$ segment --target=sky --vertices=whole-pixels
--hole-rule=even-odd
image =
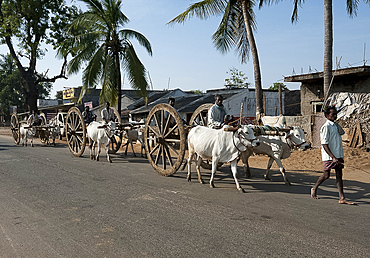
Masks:
[[[254,88],[253,64],[252,58],[245,64],[241,64],[239,57],[233,49],[225,55],[216,50],[212,42],[212,34],[216,31],[221,19],[220,15],[206,20],[201,20],[195,17],[182,24],[167,25],[168,22],[197,1],[191,0],[122,0],[122,11],[131,20],[125,27],[141,32],[152,44],[153,55],[149,56],[145,49],[139,45],[136,41],[132,41],[139,57],[149,72],[153,88],[157,90],[167,89],[198,90],[204,91],[224,87],[225,79],[231,77],[226,72],[234,67],[246,74],[251,88]],[[290,19],[293,7],[291,0],[287,0],[273,5],[255,9],[257,29],[254,33],[259,56],[262,79],[262,86],[265,90],[276,82],[283,82],[290,90],[299,89],[301,83],[284,83],[284,76],[313,72],[323,70],[324,42],[324,11],[323,0],[306,1],[299,10],[299,19],[297,23],[292,24]],[[333,70],[338,66],[336,60],[340,60],[339,68],[364,65],[364,60],[369,60],[368,65],[370,65],[370,7],[360,1],[357,16],[350,18],[346,11],[346,5],[344,0],[335,0],[333,4],[334,33],[333,54]],[[53,76],[59,73],[62,61],[55,58],[55,52],[49,50],[44,59],[38,62],[38,72],[49,69],[48,76]],[[50,97],[54,97],[57,91],[81,85],[81,73],[69,76],[68,80],[60,79],[55,82]],[[122,89],[130,89],[128,82],[124,80]],[[0,46],[1,53],[7,52],[6,46]],[[76,5],[84,8],[79,2],[75,1]]]

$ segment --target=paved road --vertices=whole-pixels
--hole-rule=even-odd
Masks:
[[[114,155],[112,165],[104,159],[100,162],[90,161],[86,155],[79,158],[72,157],[67,147],[61,144],[51,147],[36,144],[35,148],[15,146],[11,138],[0,136],[0,257],[286,257],[368,257],[370,252],[370,186],[357,182],[346,182],[347,197],[357,202],[356,206],[337,205],[337,192],[333,178],[319,192],[324,198],[315,201],[308,196],[310,185],[317,179],[301,174],[290,174],[292,187],[285,186],[279,173],[273,173],[273,182],[263,181],[261,170],[252,170],[255,177],[248,180],[242,177],[240,181],[247,193],[239,193],[226,167],[216,175],[216,189],[197,183],[195,173],[191,183],[187,183],[185,172],[181,171],[170,177],[159,176],[144,159]],[[209,172],[204,177],[208,182]]]

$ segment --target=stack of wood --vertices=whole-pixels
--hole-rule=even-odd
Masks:
[[[361,128],[361,124],[360,123],[356,123],[356,125],[354,128],[352,133],[349,138],[349,147],[353,147],[354,148],[359,147],[359,148],[364,146],[364,140]]]

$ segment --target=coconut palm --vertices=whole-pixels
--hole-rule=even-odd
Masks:
[[[61,54],[66,51],[74,56],[68,65],[68,72],[71,74],[76,73],[86,64],[83,73],[82,81],[83,85],[80,98],[84,95],[87,89],[94,88],[101,82],[102,87],[100,98],[100,104],[108,101],[115,105],[118,97],[118,111],[121,112],[121,64],[133,89],[137,90],[140,95],[146,98],[148,86],[146,73],[146,69],[139,59],[131,42],[130,39],[134,38],[145,48],[150,55],[152,55],[151,45],[144,35],[134,30],[121,28],[130,21],[121,10],[122,5],[121,0],[80,0],[87,5],[88,10],[79,15],[71,24],[67,29],[67,33],[72,37],[59,49]]]
[[[333,23],[332,4],[332,0],[324,0],[324,25],[325,29],[324,48],[324,83],[323,87],[325,100],[329,96],[331,84],[332,76],[333,44]],[[346,6],[347,12],[350,17],[356,16],[358,8],[359,0],[346,0]],[[294,7],[292,17],[291,16],[292,23],[298,20],[298,8],[301,7],[305,0],[294,0],[293,3]],[[271,4],[273,2],[279,2],[283,0],[260,0],[260,7],[265,3]],[[363,0],[365,3],[370,4],[370,0]]]
[[[254,38],[253,31],[256,27],[255,20],[255,15],[253,9],[255,5],[255,1],[251,0],[204,0],[193,4],[185,11],[170,21],[169,24],[176,23],[184,23],[186,20],[195,16],[201,19],[206,19],[211,16],[218,15],[223,15],[218,28],[212,37],[215,47],[223,53],[227,52],[233,47],[235,47],[241,59],[241,63],[245,63],[249,58],[249,51],[252,55],[254,68],[254,74],[256,93],[256,109],[257,117],[263,115],[263,99],[261,81],[261,75],[257,47]]]

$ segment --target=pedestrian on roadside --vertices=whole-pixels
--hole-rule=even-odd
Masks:
[[[320,132],[321,150],[322,155],[323,167],[324,172],[318,179],[315,185],[311,189],[311,197],[318,200],[317,193],[317,189],[324,181],[330,177],[330,170],[333,169],[335,170],[336,178],[336,182],[339,193],[339,204],[347,204],[351,205],[355,203],[346,200],[344,195],[343,188],[342,171],[344,167],[344,156],[342,140],[341,135],[343,135],[344,131],[339,124],[334,121],[337,119],[337,111],[335,106],[329,106],[324,110],[324,114],[327,120],[321,128]]]

